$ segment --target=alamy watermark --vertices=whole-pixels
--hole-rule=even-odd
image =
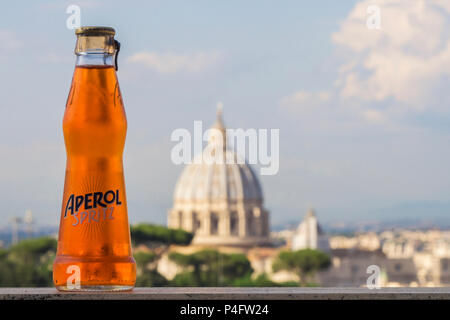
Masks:
[[[380,283],[381,271],[379,266],[377,265],[370,265],[369,267],[368,265],[366,272],[369,274],[371,274],[368,278],[366,282],[367,288],[370,289],[380,289],[381,285]]]
[[[70,4],[66,9],[66,13],[71,15],[67,18],[66,23],[66,27],[69,29],[76,29],[80,27],[81,25],[81,10],[79,6],[78,5]]]
[[[366,14],[369,15],[366,20],[366,25],[369,30],[377,30],[381,29],[381,10],[379,6],[375,5],[369,5],[366,10]]]
[[[69,265],[66,270],[66,273],[70,275],[67,279],[66,284],[68,290],[77,290],[81,289],[81,271],[79,266],[75,265]]]
[[[187,128],[179,128],[174,130],[171,135],[171,141],[178,142],[171,150],[171,159],[174,164],[189,164],[193,163],[220,164],[244,164],[246,158],[249,164],[260,164],[260,175],[274,175],[278,173],[279,169],[279,129],[229,129],[213,127],[203,132],[203,121],[194,121],[193,136]],[[227,152],[227,146],[236,153]],[[207,145],[203,150],[203,142],[208,141]],[[196,155],[194,159],[192,155]]]

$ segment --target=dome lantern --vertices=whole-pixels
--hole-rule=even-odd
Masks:
[[[220,147],[224,150],[226,150],[227,146],[226,132],[226,128],[223,121],[223,103],[221,102],[217,102],[216,120],[215,122],[210,129],[208,140],[208,143],[216,145],[216,147]]]

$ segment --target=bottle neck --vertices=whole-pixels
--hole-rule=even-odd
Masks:
[[[107,53],[103,52],[97,52],[93,53],[89,52],[78,52],[76,55],[76,66],[114,66],[114,54]]]
[[[75,53],[77,57],[76,62],[76,66],[115,66],[117,71],[117,56],[120,49],[120,43],[114,39],[114,34],[77,34],[77,40],[75,48]]]

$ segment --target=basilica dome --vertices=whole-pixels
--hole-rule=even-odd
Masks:
[[[263,195],[260,183],[256,174],[247,162],[232,150],[227,148],[226,129],[223,122],[221,109],[219,108],[216,121],[209,132],[208,144],[203,152],[195,157],[192,162],[185,167],[175,187],[173,208],[169,211],[168,220],[169,227],[176,228],[181,228],[194,233],[193,244],[211,245],[254,246],[267,244],[269,234],[268,211],[263,208]]]
[[[219,163],[208,163],[201,161],[198,157],[184,169],[176,185],[174,196],[175,201],[189,202],[226,200],[229,201],[244,201],[248,200],[259,201],[263,200],[262,190],[258,179],[250,166],[243,160],[233,151],[229,150],[224,150],[223,155],[223,161]],[[228,162],[227,159],[233,159]],[[205,156],[202,153],[201,157]]]

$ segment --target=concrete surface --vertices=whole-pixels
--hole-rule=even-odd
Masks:
[[[406,299],[429,300],[435,299],[444,300],[450,300],[450,288],[384,288],[380,289],[354,288],[136,288],[130,292],[82,292],[78,293],[68,292],[59,292],[53,288],[0,288],[0,300],[75,300],[79,299],[86,300],[124,300],[128,299],[133,300],[378,300],[390,299],[397,300]]]

